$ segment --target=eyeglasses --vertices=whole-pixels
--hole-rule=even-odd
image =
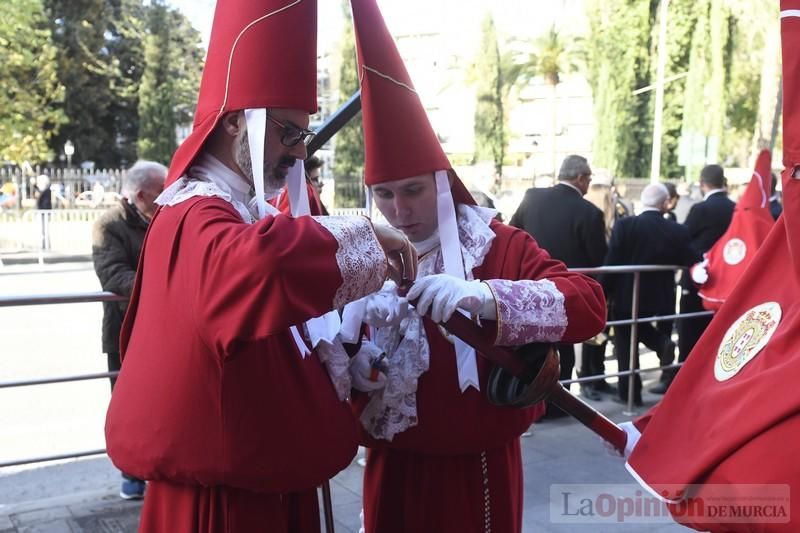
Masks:
[[[280,122],[269,114],[267,114],[267,118],[282,129],[281,143],[287,147],[293,147],[302,142],[307,146],[316,135],[314,131],[302,128],[299,128],[293,125]]]

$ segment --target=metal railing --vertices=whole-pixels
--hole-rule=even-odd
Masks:
[[[579,383],[587,383],[613,377],[632,376],[653,371],[679,368],[683,363],[644,369],[638,368],[638,324],[644,322],[656,322],[670,320],[676,320],[713,315],[712,311],[644,317],[638,317],[642,273],[651,272],[672,271],[684,268],[679,266],[641,265],[628,265],[591,268],[577,268],[570,271],[593,275],[602,274],[633,274],[632,315],[630,319],[610,321],[606,325],[631,325],[631,333],[629,370],[620,372],[582,377],[561,381],[562,384]],[[21,296],[0,296],[0,308],[22,306],[121,301],[128,299],[110,292],[96,291],[86,292]],[[97,373],[0,382],[0,389],[100,379],[116,376],[117,372]],[[0,468],[13,466],[104,454],[105,449],[99,449],[10,461],[0,462]],[[627,416],[635,415],[633,404],[635,379],[628,379],[628,399],[627,410],[622,412]]]

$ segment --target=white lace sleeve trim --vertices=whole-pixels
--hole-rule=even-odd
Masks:
[[[240,215],[243,221],[251,224],[255,220],[247,207],[242,203],[234,200],[230,193],[222,189],[218,184],[213,181],[209,181],[193,179],[182,177],[168,187],[156,198],[155,202],[162,206],[173,206],[198,196],[205,197],[217,197],[224,200],[232,205]]]
[[[484,280],[493,292],[497,306],[497,334],[496,345],[514,346],[535,342],[554,342],[562,339],[567,327],[567,317],[564,296],[551,280]]]
[[[339,246],[335,256],[343,281],[334,296],[333,308],[338,309],[348,303],[379,290],[388,276],[388,266],[385,254],[379,245],[368,219],[358,216],[312,217],[334,236]]]

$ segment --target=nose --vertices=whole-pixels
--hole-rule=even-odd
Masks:
[[[306,145],[302,142],[300,142],[294,146],[290,147],[289,151],[289,155],[297,159],[305,160],[307,157],[307,150]]]
[[[402,218],[404,216],[408,216],[411,212],[411,203],[406,199],[401,196],[403,195],[396,194],[394,198],[394,209],[397,216]]]

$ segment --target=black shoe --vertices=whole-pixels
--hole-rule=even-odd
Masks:
[[[617,386],[610,384],[603,380],[594,384],[594,388],[596,391],[604,394],[617,395],[618,391]]]
[[[581,384],[580,389],[580,395],[589,400],[597,401],[601,399],[601,395],[591,385],[587,384]]]
[[[616,396],[612,397],[612,401],[619,404],[626,405],[626,407],[628,403],[627,399],[621,398],[619,396]],[[637,407],[641,407],[643,406],[643,402],[641,398],[635,398],[633,402],[633,405]]]
[[[648,389],[650,393],[661,395],[665,394],[669,387],[669,384],[662,382],[653,386]]]

